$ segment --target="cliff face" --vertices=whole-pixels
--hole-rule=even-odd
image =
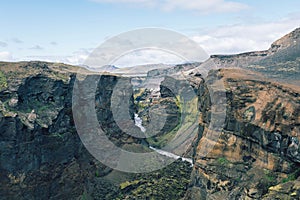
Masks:
[[[300,99],[299,88],[281,85],[277,83],[264,80],[258,74],[249,71],[234,69],[222,69],[209,76],[216,76],[223,81],[225,86],[227,99],[226,117],[223,131],[214,134],[220,135],[215,141],[213,136],[208,134],[211,113],[212,111],[210,98],[207,98],[208,91],[204,83],[199,86],[199,108],[202,113],[202,117],[200,123],[199,141],[198,146],[195,150],[195,164],[192,181],[192,186],[187,195],[186,199],[272,199],[272,197],[291,199],[298,199],[300,194],[299,185],[298,181],[296,180],[300,173],[298,169],[300,165],[299,131],[300,117],[299,113],[300,105]],[[200,150],[204,145],[216,142],[215,146],[206,157],[202,157]],[[290,190],[283,192],[284,187]]]
[[[83,184],[83,178],[89,175],[88,172],[81,174],[76,173],[83,167],[90,168],[95,167],[89,164],[89,160],[93,160],[80,144],[71,121],[72,117],[70,101],[71,103],[71,91],[72,80],[65,83],[59,79],[54,79],[47,77],[51,73],[43,75],[34,73],[30,76],[25,75],[30,70],[40,72],[43,70],[36,66],[22,66],[20,71],[24,76],[15,76],[15,80],[9,77],[9,73],[14,73],[16,68],[11,69],[3,64],[2,68],[6,75],[7,87],[1,89],[1,118],[0,122],[1,152],[0,170],[1,176],[1,198],[15,199],[19,198],[30,199],[35,199],[40,198],[45,199],[50,197],[57,198],[66,198],[67,193],[73,193],[75,197],[83,191],[63,183],[68,182]],[[89,159],[80,161],[75,158],[82,157],[79,155],[84,155]],[[47,180],[55,180],[51,184],[47,184]],[[47,66],[43,66],[47,70]]]
[[[1,67],[1,71],[5,76],[6,85],[1,90],[0,95],[1,99],[0,103],[1,107],[0,118],[0,138],[1,142],[0,157],[0,162],[1,184],[0,193],[1,199],[71,199],[79,197],[94,183],[95,174],[98,170],[99,177],[111,171],[109,169],[98,162],[88,153],[81,142],[75,129],[72,112],[72,91],[75,78],[74,74],[66,70],[56,72],[56,66],[49,67],[50,63],[19,63],[13,64],[3,63]],[[112,78],[108,76],[102,76],[101,82],[104,87],[112,89],[116,78]],[[107,112],[103,112],[103,116],[99,118],[99,122],[103,121],[107,118],[112,118],[111,113]],[[103,193],[107,193],[109,190],[108,186],[103,186]],[[101,98],[107,101],[101,103],[109,103],[109,98]],[[110,121],[104,121],[107,123],[114,123]],[[69,67],[62,65],[62,68]]]
[[[181,162],[176,162],[164,169],[149,174],[131,174],[115,171],[97,161],[87,150],[81,141],[75,127],[72,108],[85,110],[86,101],[81,105],[72,104],[72,95],[76,77],[75,72],[79,69],[73,66],[41,62],[23,62],[19,63],[0,63],[0,177],[0,199],[121,199],[137,197],[143,199],[151,195],[163,199],[169,197],[178,199],[184,195],[189,179],[191,168],[189,163]],[[111,108],[113,91],[118,94],[114,97],[114,106],[117,111],[121,110],[120,98],[128,98],[129,115],[132,119],[135,110],[132,93],[132,89],[129,84],[123,84],[119,90],[115,90],[117,82],[130,83],[130,79],[107,75],[87,74],[85,70],[80,69],[84,79],[98,80],[95,92],[95,105],[97,120],[109,139],[119,147],[132,152],[142,152],[147,151],[140,139],[136,139],[122,131],[116,121]],[[88,94],[92,87],[87,87],[83,90]],[[126,97],[117,93],[126,93]],[[81,114],[89,114],[87,111]],[[80,98],[85,96],[79,94]]]

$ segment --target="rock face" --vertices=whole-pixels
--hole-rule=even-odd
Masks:
[[[96,161],[87,151],[81,142],[75,129],[72,112],[72,93],[75,76],[71,73],[67,72],[58,74],[45,63],[28,63],[24,66],[21,62],[20,66],[14,66],[14,72],[20,72],[19,76],[14,76],[15,79],[11,79],[8,72],[7,81],[8,87],[4,89],[0,92],[1,96],[0,133],[1,148],[0,161],[1,185],[0,193],[1,199],[73,199],[81,196],[93,184],[96,171],[100,171],[98,176],[102,176],[111,170]],[[100,82],[104,88],[108,91],[113,88],[113,83],[117,81],[116,77],[102,76]],[[111,113],[103,111],[104,115],[99,117],[99,122],[105,122],[106,127],[114,123],[111,121],[106,121],[107,118],[112,118]],[[109,96],[103,93],[98,95],[103,97],[103,104],[109,103]],[[29,75],[24,74],[29,72],[23,72],[24,68],[27,70],[36,70],[38,74],[33,73]],[[15,81],[20,77],[20,85],[15,85],[10,81]],[[119,137],[122,142],[128,139]],[[8,70],[3,67],[3,71]],[[111,131],[116,130],[112,128]]]
[[[71,193],[74,197],[78,197],[83,191],[86,177],[91,175],[95,169],[96,165],[92,163],[93,159],[82,146],[75,131],[72,119],[71,104],[72,78],[65,84],[62,80],[49,78],[47,72],[44,75],[40,74],[29,76],[23,79],[20,76],[20,85],[14,85],[12,81],[16,81],[8,77],[8,88],[1,91],[1,104],[2,108],[0,123],[1,152],[0,158],[1,187],[0,191],[2,199],[62,199],[67,198]],[[44,70],[34,65],[26,67],[36,70]],[[82,186],[80,189],[73,187],[74,183]],[[6,102],[17,102],[13,106]],[[23,69],[25,66],[19,67]]]
[[[136,175],[118,172],[107,167],[98,161],[90,154],[82,143],[75,127],[73,115],[73,109],[85,109],[87,101],[83,101],[81,105],[77,104],[72,104],[73,92],[76,71],[80,70],[80,78],[98,81],[96,91],[90,91],[92,87],[83,88],[86,94],[95,94],[95,108],[98,122],[110,140],[119,147],[132,152],[140,152],[147,151],[143,145],[141,140],[124,133],[119,127],[111,107],[113,103],[117,111],[123,110],[122,98],[128,99],[127,108],[129,118],[133,119],[135,110],[131,87],[128,87],[131,79],[105,75],[86,74],[85,70],[66,65],[41,62],[23,62],[19,63],[0,63],[1,80],[0,99],[0,199],[123,199],[135,196],[144,199],[154,194],[159,199],[165,199],[169,196],[175,199],[183,197],[188,184],[191,168],[189,163],[179,162],[153,173]],[[120,85],[118,90],[114,89],[118,82],[125,83]],[[160,184],[160,189],[156,188],[155,183]],[[77,98],[87,98],[82,94]],[[111,101],[114,94],[114,102]],[[176,192],[171,190],[177,188]],[[87,111],[82,114],[89,114]]]
[[[299,156],[300,150],[299,145],[300,99],[299,88],[294,89],[275,83],[263,81],[257,74],[248,71],[223,69],[209,76],[216,76],[223,81],[225,86],[227,99],[226,117],[223,130],[218,133],[213,134],[220,134],[217,139],[208,133],[212,110],[210,99],[206,97],[208,92],[205,84],[201,84],[199,90],[199,108],[202,113],[200,120],[199,144],[196,149],[195,164],[192,181],[192,187],[188,193],[186,199],[259,199],[263,198],[270,199],[272,195],[274,197],[283,190],[277,191],[271,187],[284,182],[293,181],[299,176],[299,169],[300,163]],[[204,146],[213,142],[217,142],[207,156],[201,157],[200,150]],[[291,189],[292,192],[283,193],[291,199],[295,199],[299,198],[300,192],[298,189]],[[289,183],[291,188],[297,187],[298,181],[294,183]]]

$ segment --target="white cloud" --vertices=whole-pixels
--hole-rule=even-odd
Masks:
[[[164,50],[149,49],[145,49],[143,50],[138,50],[127,53],[129,54],[124,55],[119,58],[113,63],[112,64],[117,66],[118,67],[128,67],[141,65],[154,64],[160,64],[158,63],[167,64],[177,64],[185,62],[182,58],[168,52],[162,51]]]
[[[128,67],[140,65],[153,64],[159,63],[168,64],[176,64],[180,63],[185,62],[183,59],[175,55],[161,50],[151,49],[145,49],[147,50],[141,49],[143,50],[138,50],[130,52],[118,58],[112,63],[107,63],[115,65],[119,67]],[[29,61],[36,60],[52,62],[59,62],[74,65],[83,65],[93,49],[81,49],[68,56],[29,56],[25,58],[21,59],[22,60]]]
[[[73,55],[63,56],[28,56],[22,59],[18,59],[28,61],[37,60],[51,62],[57,62],[69,64],[74,65],[79,65],[83,64],[86,58],[87,58],[91,51],[91,49],[80,49],[80,50],[73,53],[71,54]]]
[[[300,17],[298,18],[294,18],[286,19],[276,22],[271,22],[258,24],[244,25],[244,24],[228,26],[221,27],[209,30],[202,34],[195,34],[192,38],[197,42],[210,54],[225,54],[240,53],[249,51],[264,50],[268,49],[272,43],[286,34],[290,32],[299,26]]]
[[[232,1],[220,0],[195,0],[191,1],[181,0],[91,0],[91,1],[103,3],[119,3],[132,5],[136,5],[144,7],[148,7],[157,8],[168,11],[177,10],[188,10],[206,14],[209,13],[214,13],[219,12],[217,13],[228,12],[234,12],[246,9],[250,6],[247,5],[242,3]]]
[[[0,52],[0,61],[13,61],[13,57],[11,53],[6,51],[2,52]]]
[[[295,16],[290,16],[287,18],[275,22],[255,23],[247,25],[245,24],[241,24],[219,27],[207,30],[199,30],[192,35],[191,38],[201,45],[208,54],[231,54],[268,49],[273,42],[286,34],[299,27],[300,15]],[[117,65],[122,66],[128,66],[144,64],[163,63],[174,63],[181,62],[180,58],[166,53],[150,51],[135,51],[122,57],[114,63]],[[0,52],[0,60],[42,60],[52,62],[62,62],[75,65],[83,64],[85,60],[94,49],[81,49],[66,56],[31,56],[20,59],[13,58],[9,52]]]
[[[90,51],[86,50],[79,50],[81,51],[74,52],[73,55],[69,56],[65,58],[66,61],[64,62],[71,64],[79,65],[83,64],[86,59],[90,53]]]

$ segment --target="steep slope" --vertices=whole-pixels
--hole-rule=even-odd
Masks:
[[[226,117],[224,127],[219,133],[217,130],[210,132],[209,124],[211,121],[211,115],[213,110],[205,84],[200,84],[199,90],[199,108],[202,114],[200,121],[200,129],[197,148],[195,148],[195,164],[192,181],[192,186],[185,199],[271,199],[274,197],[288,199],[298,199],[300,195],[299,183],[295,179],[299,178],[300,154],[299,142],[300,138],[300,91],[299,87],[284,85],[262,79],[262,76],[256,73],[239,69],[222,69],[209,75],[208,80],[212,77],[216,77],[224,82],[227,98],[226,107]],[[208,144],[212,144],[217,142],[207,156],[202,157],[203,147]],[[285,186],[291,188],[283,193],[280,188]],[[288,186],[284,185],[275,186],[289,181]],[[200,83],[205,81],[198,77]],[[218,136],[216,140],[214,135]]]
[[[281,38],[274,42],[271,46],[271,50],[274,52],[284,49],[288,48],[297,44],[299,45],[300,39],[300,28],[298,28],[296,29],[290,33]]]

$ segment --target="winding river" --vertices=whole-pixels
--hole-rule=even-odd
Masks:
[[[158,154],[166,156],[177,160],[180,159],[183,161],[189,162],[193,167],[193,160],[189,158],[185,158],[177,155],[170,152],[165,151],[160,149],[155,148],[151,146],[149,146],[149,148],[157,152]],[[145,132],[146,130],[145,126],[144,128],[142,124],[142,119],[137,115],[139,114],[135,114],[134,121],[135,119],[135,126],[136,126],[140,128],[142,132]]]

